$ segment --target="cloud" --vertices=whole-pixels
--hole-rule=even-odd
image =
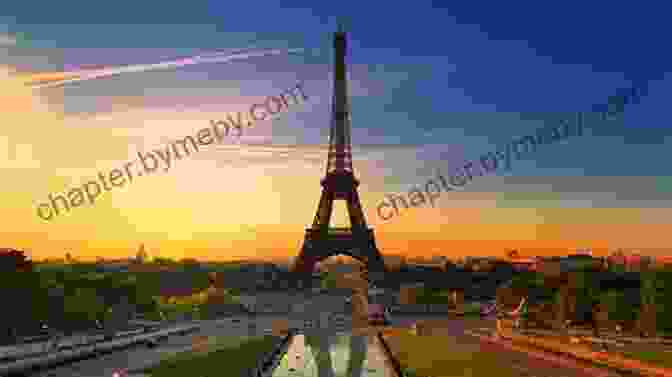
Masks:
[[[120,66],[89,70],[83,70],[72,72],[52,73],[48,74],[42,73],[35,75],[31,75],[28,79],[28,85],[34,88],[43,88],[60,87],[70,83],[79,82],[102,78],[111,77],[125,73],[142,72],[171,68],[176,68],[205,63],[223,63],[232,61],[264,56],[297,53],[303,52],[303,48],[296,48],[287,50],[275,49],[269,49],[254,51],[241,50],[231,53],[220,53],[202,54],[194,56],[150,64],[137,64],[124,66]]]
[[[238,145],[232,144],[219,145],[211,152],[219,162],[225,162],[241,166],[249,166],[255,164],[263,166],[277,165],[288,166],[294,162],[303,162],[316,167],[324,167],[327,161],[328,145],[302,144],[293,145],[262,143],[242,143]],[[416,146],[378,145],[368,145],[364,146],[356,146],[352,148],[353,159],[357,162],[375,163],[387,151],[407,152],[405,159],[415,155]],[[209,158],[213,155],[208,155],[203,158]]]
[[[124,138],[112,138],[110,129],[91,127],[65,119],[63,112],[56,106],[51,106],[40,96],[24,85],[23,80],[15,76],[16,70],[12,67],[0,66],[0,102],[6,106],[0,114],[0,123],[4,124],[3,132],[0,136],[0,172],[13,175],[7,180],[17,187],[23,182],[30,180],[44,182],[45,171],[57,176],[63,169],[89,166],[90,162],[82,157],[90,153],[98,160],[111,160],[121,151],[125,151],[127,147]],[[34,175],[26,174],[25,169],[34,169]],[[98,140],[105,140],[104,145]]]
[[[0,34],[0,46],[14,46],[18,43],[15,37],[11,35],[5,34]]]

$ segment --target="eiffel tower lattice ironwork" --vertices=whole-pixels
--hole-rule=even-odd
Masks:
[[[347,83],[345,58],[346,54],[346,34],[339,26],[339,31],[335,33],[334,47],[335,51],[334,78],[334,88],[330,129],[330,140],[325,178],[321,180],[322,192],[317,211],[311,228],[306,229],[304,242],[294,268],[296,272],[310,274],[318,262],[328,257],[341,254],[350,256],[365,264],[370,272],[370,277],[374,280],[381,278],[385,270],[383,258],[376,246],[373,229],[368,229],[357,190],[359,181],[355,178],[352,163],[352,155],[350,133],[351,128],[350,109],[347,92]],[[350,228],[329,228],[334,200],[345,200],[351,225]]]

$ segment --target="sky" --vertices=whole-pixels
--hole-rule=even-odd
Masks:
[[[390,3],[345,1],[320,4],[306,1],[225,2],[205,1],[167,2],[120,0],[100,6],[78,0],[37,5],[25,1],[4,6],[0,21],[0,173],[4,177],[0,195],[5,220],[0,231],[1,246],[25,249],[34,258],[63,257],[67,251],[81,259],[127,257],[144,242],[150,256],[220,260],[296,256],[317,209],[326,160],[332,100],[333,34],[340,19],[348,33],[348,71],[354,166],[367,223],[375,229],[377,244],[382,254],[429,255],[504,255],[505,249],[518,248],[523,255],[565,254],[579,248],[593,248],[597,253],[618,247],[654,255],[671,254],[670,230],[672,177],[669,161],[672,127],[666,107],[672,90],[672,57],[666,36],[672,35],[667,6],[659,3],[580,2],[572,0],[557,3],[474,1],[463,4],[428,1]],[[476,178],[462,190],[442,193],[435,205],[408,209],[384,222],[375,211],[387,193],[404,193],[426,182],[438,170],[449,171],[508,142],[578,112],[591,112],[613,95],[637,82],[647,82],[647,93],[638,104],[628,105],[619,119],[590,127],[584,136],[541,148],[534,155],[515,163],[510,171]],[[241,139],[230,138],[176,162],[170,169],[143,176],[47,221],[37,216],[38,205],[48,202],[49,193],[63,193],[137,157],[197,131],[294,86],[300,81],[308,99],[246,129]],[[334,226],[347,226],[344,204],[336,202]],[[84,76],[81,80],[42,88],[34,83]]]

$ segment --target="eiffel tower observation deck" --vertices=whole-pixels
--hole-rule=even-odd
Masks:
[[[306,231],[303,245],[294,268],[295,272],[311,274],[316,264],[322,260],[334,255],[347,255],[361,261],[371,273],[370,277],[376,280],[382,278],[385,268],[382,256],[377,248],[373,229],[367,226],[357,190],[359,183],[355,176],[352,164],[350,104],[348,100],[346,66],[345,60],[347,44],[347,35],[340,26],[339,31],[335,33],[334,44],[335,53],[334,70],[334,88],[332,104],[329,145],[325,175],[321,182],[322,192],[317,211],[312,224]],[[334,200],[342,200],[346,202],[351,227],[330,227]]]

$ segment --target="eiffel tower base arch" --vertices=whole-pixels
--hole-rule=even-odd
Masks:
[[[307,277],[313,273],[317,264],[323,260],[333,256],[346,255],[363,263],[367,268],[370,281],[381,281],[386,270],[383,257],[376,246],[373,229],[368,229],[361,231],[353,231],[347,228],[332,228],[325,230],[319,230],[307,229],[303,245],[295,264],[294,271]]]

